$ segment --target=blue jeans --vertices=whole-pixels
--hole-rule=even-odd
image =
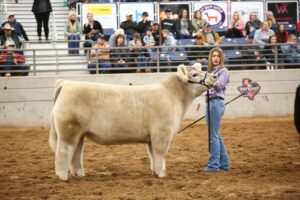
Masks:
[[[229,168],[229,162],[227,153],[225,145],[222,138],[220,134],[220,131],[221,119],[224,113],[225,108],[224,101],[219,99],[215,99],[210,101],[210,148],[210,154],[208,162],[208,167],[214,169],[219,169],[220,167]],[[206,108],[206,117],[208,112]],[[208,124],[207,117],[206,119],[206,120]]]
[[[107,73],[111,73],[110,72],[109,70],[102,70],[100,69],[106,68],[110,68],[112,67],[111,63],[108,62],[110,61],[105,61],[99,60],[98,63],[99,73],[103,74]],[[92,64],[88,64],[89,73],[92,74],[96,74],[97,72],[96,67],[96,63],[90,63]]]
[[[70,35],[69,37],[68,35],[68,42],[69,40],[68,45],[69,50],[68,53],[71,54],[79,54],[79,49],[76,49],[72,50],[72,48],[79,48],[79,43],[78,41],[74,42],[76,41],[71,42],[73,41],[71,40],[79,40],[79,36],[75,35],[77,36]]]

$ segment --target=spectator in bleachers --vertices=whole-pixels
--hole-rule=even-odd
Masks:
[[[300,36],[300,19],[297,23],[297,30],[296,33],[297,31],[296,35],[299,36]]]
[[[173,18],[172,13],[170,8],[166,8],[165,13],[165,17],[161,22],[161,30],[168,30],[170,34],[175,34],[176,30],[175,26],[175,22]]]
[[[160,43],[160,37],[159,24],[157,23],[153,23],[151,27],[151,30],[153,37],[155,41],[155,45],[158,46]]]
[[[246,35],[245,28],[245,24],[241,18],[240,17],[239,13],[236,11],[235,11],[232,16],[232,19],[229,23],[227,32],[225,34],[226,37],[229,38],[240,38]]]
[[[194,20],[192,22],[193,30],[193,34],[196,35],[200,35],[200,33],[204,28],[204,24],[207,23],[207,20],[202,18],[202,14],[200,10],[196,10],[194,13]]]
[[[50,14],[52,11],[52,7],[50,1],[51,0],[34,0],[32,8],[32,12],[34,13],[36,19],[37,25],[37,32],[39,39],[40,42],[42,40],[41,36],[42,24],[44,28],[45,38],[47,41],[49,38],[49,26],[48,26]]]
[[[176,37],[179,39],[188,39],[192,38],[192,33],[193,29],[191,20],[189,18],[188,13],[186,9],[180,9],[178,17],[175,23],[176,31]]]
[[[246,28],[245,26],[246,31],[246,35],[250,35],[254,36],[255,31],[259,29],[260,29],[261,23],[261,22],[258,18],[257,20],[257,16],[256,11],[255,13],[254,11],[250,13],[249,21],[247,22],[246,23]]]
[[[17,22],[15,17],[14,14],[9,14],[8,16],[8,20],[1,25],[0,35],[3,35],[4,33],[4,31],[2,30],[7,23],[10,24],[13,29],[15,29],[12,31],[18,35],[20,40],[24,40],[29,41],[28,37],[21,23]]]
[[[142,70],[141,68],[144,68],[148,66],[147,62],[148,62],[150,56],[148,50],[144,48],[142,48],[143,46],[142,40],[139,38],[135,40],[135,46],[132,50],[131,53],[131,57],[133,60],[136,68],[137,67],[139,68],[135,71],[138,72],[138,73],[143,71]],[[144,70],[147,72],[151,72],[151,70],[147,68],[147,69]]]
[[[148,11],[147,13],[146,11],[142,13],[142,19],[138,24],[138,31],[141,36],[145,34],[147,29],[151,27],[151,25],[152,21],[148,19]]]
[[[81,33],[80,27],[78,22],[78,18],[75,12],[71,11],[69,14],[69,16],[65,26],[65,34],[67,41],[68,39],[68,44],[69,52],[68,50],[69,55],[78,55],[79,53],[79,49],[73,49],[72,51],[72,48],[80,48],[79,41],[73,41],[75,40],[79,40],[80,38],[80,31]]]
[[[132,47],[135,47],[136,41],[137,39],[141,39],[141,38],[138,32],[135,32],[134,34],[133,32],[132,39],[133,40],[129,41],[128,46],[131,50]]]
[[[173,34],[170,33],[169,30],[165,29],[164,30],[163,29],[161,33],[162,35],[162,42],[161,46],[163,46],[162,49],[162,51],[166,53],[171,51],[175,51],[175,48],[169,48],[176,45],[176,41],[173,35]]]
[[[202,44],[207,45],[217,45],[222,44],[222,39],[217,32],[211,30],[211,25],[209,23],[205,23],[204,28],[200,33],[201,40]]]
[[[100,34],[101,36],[103,33],[103,29],[101,23],[96,20],[94,20],[93,15],[92,13],[87,13],[87,18],[88,22],[84,24],[83,34],[85,34],[85,40],[89,40],[96,41]],[[90,41],[86,41],[83,46],[87,48],[88,47],[92,47],[92,43]]]
[[[259,47],[257,46],[245,46],[242,48],[243,54],[243,59],[245,64],[264,64],[265,62],[264,58],[263,60],[260,54]],[[252,45],[254,44],[254,37],[252,35],[248,35],[247,38],[247,44]],[[258,69],[261,67],[253,67]]]
[[[288,40],[289,34],[285,29],[285,28],[284,24],[280,24],[278,27],[278,31],[276,32],[277,40],[278,43],[286,43]]]
[[[145,36],[143,38],[143,42],[147,48],[147,46],[150,47],[155,46],[155,42],[154,38],[152,34],[152,30],[151,27],[149,27],[146,32]]]
[[[267,11],[266,14],[266,21],[268,22],[269,28],[275,32],[276,32],[278,27],[277,26],[276,19],[275,19],[272,11]]]
[[[122,29],[116,29],[116,31],[110,36],[109,41],[109,45],[110,47],[114,47],[116,43],[116,36],[120,34],[124,35],[125,36],[124,30]],[[127,40],[125,40],[125,45],[127,46],[128,44]]]
[[[122,68],[129,67],[129,62],[130,62],[128,54],[129,54],[128,49],[124,48],[116,48],[111,50],[111,58],[113,63],[113,67],[116,68]],[[125,36],[122,34],[120,34],[116,36],[116,40],[115,47],[126,47],[125,42]],[[128,70],[123,70],[119,71],[113,71],[117,73],[120,72],[128,72]]]
[[[288,36],[290,37],[289,38],[288,41],[285,46],[284,44],[282,47],[282,51],[285,58],[285,60],[284,58],[285,63],[295,63],[300,64],[300,44],[297,44],[297,42],[296,35],[292,34]]]
[[[128,40],[132,39],[132,37],[133,33],[138,32],[138,26],[136,22],[132,20],[132,13],[127,13],[126,16],[126,21],[123,21],[119,27],[123,29]]]
[[[23,70],[29,70],[30,68],[29,66],[25,64],[25,60],[24,56],[15,51],[16,50],[14,42],[10,40],[8,40],[7,42],[6,40],[5,47],[6,51],[3,52],[0,56],[0,70],[6,70],[11,72],[9,72],[0,74],[2,76],[27,76],[28,74],[28,72],[20,72]]]
[[[67,0],[67,5],[70,11],[71,10],[75,10],[76,8],[76,4],[80,2],[79,0]]]
[[[254,43],[257,44],[261,44],[263,45],[269,41],[270,36],[273,36],[275,34],[274,31],[269,28],[269,23],[267,21],[263,21],[265,22],[262,22],[261,28],[257,30],[256,31],[254,35]]]
[[[5,24],[3,28],[4,30],[4,34],[0,36],[0,43],[1,41],[0,45],[3,46],[5,45],[6,41],[13,41],[16,48],[19,49],[21,48],[22,44],[20,40],[19,39],[18,35],[12,31],[12,28],[10,24],[8,23],[6,24]]]
[[[202,65],[206,65],[208,64],[208,60],[207,59],[208,52],[205,52],[205,50],[207,49],[203,48],[201,38],[200,36],[196,35],[194,38],[194,46],[189,48],[187,54],[188,54],[188,58],[190,61],[189,65],[192,65],[196,63],[201,63]]]
[[[105,42],[105,37],[104,35],[100,35],[97,40],[97,43],[92,47],[91,52],[91,57],[90,62],[88,65],[88,67],[90,70],[89,72],[92,74],[95,74],[96,72],[95,67],[96,69],[97,63],[97,58],[98,60],[98,68],[100,69],[107,68],[111,68],[110,57],[110,53],[109,44]],[[102,70],[104,71],[99,70],[99,73],[109,73],[109,71],[107,70]],[[92,70],[90,69],[94,69],[95,70]]]
[[[266,45],[264,48],[264,49],[263,53],[266,59],[267,69],[274,69],[274,66],[270,64],[274,64],[276,60],[275,59],[277,53],[277,63],[280,63],[282,59],[281,60],[282,54],[281,46],[280,45],[272,46]],[[267,44],[277,44],[277,39],[276,35],[271,35],[273,36],[270,36]]]

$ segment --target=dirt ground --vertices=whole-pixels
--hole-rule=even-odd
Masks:
[[[284,118],[264,118],[229,120],[223,120],[221,132],[228,150],[232,168],[230,172],[221,172],[210,174],[203,172],[203,167],[207,162],[208,155],[207,150],[207,129],[203,121],[199,124],[177,135],[170,148],[167,163],[168,178],[160,179],[153,176],[150,170],[148,158],[145,145],[141,144],[114,146],[105,146],[97,145],[88,140],[85,141],[84,162],[86,177],[80,178],[71,176],[67,182],[60,181],[54,174],[54,155],[48,146],[48,129],[41,128],[29,129],[18,129],[4,128],[0,129],[0,145],[1,149],[0,156],[0,199],[111,199],[130,200],[149,199],[153,200],[172,199],[239,199],[254,200],[259,199],[282,200],[300,200],[300,151],[299,138],[290,116]],[[188,122],[183,122],[184,127]]]

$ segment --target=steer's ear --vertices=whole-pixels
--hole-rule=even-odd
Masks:
[[[183,65],[179,65],[179,67],[177,69],[178,76],[183,82],[187,82],[188,80],[188,71],[186,66],[182,64]]]
[[[202,65],[199,63],[195,63],[195,64],[191,66],[193,68],[199,71],[202,71]]]

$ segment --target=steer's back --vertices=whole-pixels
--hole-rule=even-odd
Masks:
[[[98,143],[116,143],[139,142],[150,142],[150,132],[154,129],[160,129],[165,125],[167,130],[168,126],[173,126],[181,120],[177,117],[180,116],[181,112],[180,106],[170,92],[161,84],[155,84],[143,86],[125,86],[102,84],[85,83],[72,81],[63,81],[60,85],[62,88],[55,104],[54,113],[56,122],[63,130],[68,128],[71,130],[69,134],[85,134]]]

